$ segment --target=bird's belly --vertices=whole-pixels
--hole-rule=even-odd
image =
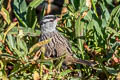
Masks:
[[[53,32],[54,33],[45,34],[41,34],[40,39],[40,41],[46,40],[52,38],[52,39],[49,43],[45,45],[46,50],[45,55],[47,57],[57,57],[61,56],[65,54],[72,55],[72,52],[70,48],[66,39],[61,35],[59,33]]]

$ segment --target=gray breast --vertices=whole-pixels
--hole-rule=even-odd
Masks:
[[[55,32],[41,34],[40,39],[40,41],[46,40],[47,39],[52,38],[51,42],[49,42],[49,43],[45,45],[46,50],[45,55],[47,57],[56,57],[61,56],[65,53],[73,55],[72,54],[72,52],[69,44],[66,38],[61,35],[56,31],[53,31]]]

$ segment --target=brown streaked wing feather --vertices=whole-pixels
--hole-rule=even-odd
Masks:
[[[68,43],[67,39],[61,35],[57,32],[51,32],[53,33],[45,34],[41,34],[40,39],[40,41],[46,40],[47,39],[52,38],[52,41],[45,45],[46,47],[46,54],[47,58],[49,56],[55,57],[63,55],[66,51],[67,53],[72,55],[72,52],[69,44]]]

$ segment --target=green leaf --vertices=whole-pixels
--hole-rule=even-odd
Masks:
[[[3,39],[3,33],[1,33],[0,36],[0,41],[4,40]]]
[[[0,70],[4,69],[4,64],[2,60],[0,60],[0,67],[1,65]],[[1,58],[1,54],[0,56]]]
[[[81,31],[83,30],[83,26],[81,26],[80,16],[75,22],[75,35],[76,37],[80,37],[82,33]]]
[[[106,30],[110,32],[111,33],[113,33],[117,36],[119,36],[119,33],[110,27],[106,27]]]
[[[113,0],[106,0],[106,1],[109,5],[114,6],[113,4]]]
[[[114,17],[120,17],[120,12],[119,14],[120,10],[120,5],[119,5],[113,9],[110,15],[112,17],[110,17],[108,22],[107,23],[107,28],[112,22],[113,24]]]
[[[87,26],[87,30],[89,31],[95,29],[93,28],[94,24],[91,20]]]
[[[80,16],[75,22],[75,35],[77,39],[78,43],[78,46],[81,52],[82,56],[83,60],[84,59],[83,48],[83,40],[80,39],[80,36],[83,36],[84,26],[84,22],[80,21]]]
[[[104,28],[107,26],[107,22],[105,18],[102,18],[102,25],[100,25]]]
[[[72,72],[72,70],[68,69],[69,70],[65,70],[59,74],[59,77],[63,77]]]
[[[26,21],[26,13],[28,8],[25,0],[14,0],[13,3],[13,9],[18,16],[24,21]]]
[[[120,21],[118,17],[116,16],[115,15],[114,20],[116,24],[115,27],[120,28],[120,22],[119,24]]]
[[[99,35],[103,38],[101,39],[104,39],[103,34],[101,28],[103,27],[100,27],[97,21],[93,20],[94,25],[95,29],[98,34]]]
[[[27,25],[21,17],[14,11],[13,11],[15,15],[20,22],[24,27],[29,27]]]
[[[113,68],[107,67],[105,67],[108,72],[113,75],[117,75],[117,71]]]
[[[119,5],[113,9],[111,13],[111,16],[113,16],[117,13],[118,14],[120,14],[119,11],[120,13],[120,5]]]
[[[80,4],[80,0],[70,0],[72,4],[72,5],[76,11],[79,9]]]
[[[11,55],[7,53],[3,53],[1,54],[0,55],[0,59],[2,57],[6,57],[12,59],[16,59],[14,60],[18,59],[17,60],[19,59],[15,56],[11,56]]]
[[[67,21],[67,27],[71,27],[72,26],[71,21],[69,18]]]
[[[8,75],[8,77],[10,77],[16,74],[16,73],[24,71],[24,69],[28,68],[30,65],[31,64],[27,63],[21,68],[21,67]]]
[[[9,46],[10,49],[12,50],[17,47],[16,46],[15,38],[10,34],[8,34],[7,37],[7,42]]]
[[[29,5],[28,7],[35,8],[38,6],[40,6],[38,5],[44,1],[45,0],[33,0]]]
[[[43,80],[47,80],[49,75],[47,74],[49,73],[45,74],[43,77]]]
[[[97,10],[96,9],[96,5],[95,7],[96,3],[95,0],[91,0],[92,4],[96,17],[98,17]]]
[[[7,34],[13,27],[16,27],[14,26],[18,23],[16,22],[14,22],[10,24],[10,27],[9,25],[5,33],[4,34],[3,42],[4,42]]]
[[[37,16],[34,8],[33,10],[31,7],[29,7],[27,13],[27,22],[26,22],[28,26],[29,27],[34,29],[35,27],[36,22],[37,24]]]
[[[20,49],[19,50],[23,49],[21,50],[24,50],[24,54],[27,54],[28,52],[27,46],[25,42],[21,39],[18,37],[17,40],[17,45]]]
[[[17,28],[19,27],[15,27],[11,29],[8,34],[16,35],[20,34],[18,33],[20,29],[21,30],[22,30],[24,34],[24,36],[35,36],[33,37],[38,36],[40,35],[40,30],[36,30],[38,29],[34,30],[31,28],[21,27]]]
[[[40,15],[39,19],[40,17],[40,21],[42,19],[45,14],[46,9],[45,6],[44,6],[41,11]]]
[[[84,18],[84,19],[89,21],[89,22],[93,19],[92,16],[92,11],[90,9],[87,14]]]
[[[33,22],[32,28],[34,31],[37,21],[37,15],[35,18],[34,24]]]
[[[14,51],[17,55],[18,57],[22,57],[23,56],[19,50],[15,48]]]
[[[106,6],[105,5],[105,4],[100,3],[100,4],[103,14],[102,14],[106,21],[104,22],[107,22],[109,20],[110,16],[110,14]]]
[[[68,6],[68,10],[73,13],[75,12],[75,11],[74,7],[70,4]]]

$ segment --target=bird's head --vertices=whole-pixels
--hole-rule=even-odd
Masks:
[[[59,18],[58,18],[54,15],[48,15],[46,16],[45,16],[41,19],[40,24],[42,34],[43,33],[47,33],[51,32],[56,31],[56,26]]]

